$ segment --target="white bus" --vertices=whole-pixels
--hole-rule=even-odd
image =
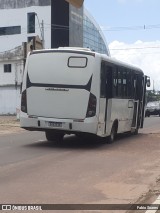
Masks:
[[[132,132],[138,133],[138,129],[143,127],[145,96],[147,78],[141,70],[137,68],[110,58],[105,55],[93,52],[88,49],[68,48],[59,48],[55,49],[34,51],[30,53],[27,58],[22,85],[21,109],[20,122],[22,128],[32,131],[44,131],[46,135],[47,141],[62,140],[65,134],[86,135],[93,135],[106,138],[108,142],[113,142],[117,133]]]

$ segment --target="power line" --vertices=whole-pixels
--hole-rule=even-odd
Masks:
[[[101,30],[104,31],[123,31],[138,30],[149,30],[156,29],[160,29],[160,24],[155,24],[153,25],[148,25],[134,26],[122,27],[124,26],[120,27],[122,26],[118,27],[101,27]]]
[[[137,50],[150,49],[160,49],[160,46],[154,46],[150,47],[138,47],[124,48],[119,48],[111,49],[110,47],[110,50],[114,51],[118,51],[121,50],[119,51],[132,50]]]
[[[143,55],[141,54],[146,55],[151,55],[155,54],[153,55],[158,54],[159,56],[160,52],[149,52],[151,53],[147,52],[143,52],[135,53],[129,53],[131,52],[127,53],[127,55]],[[126,53],[124,53],[120,52],[120,53],[117,54],[119,55],[126,55]],[[112,56],[114,56],[114,53],[111,53]],[[110,51],[111,51],[111,50],[110,49]]]

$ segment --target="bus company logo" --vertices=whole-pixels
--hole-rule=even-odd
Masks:
[[[46,91],[55,91],[68,92],[69,90],[70,89],[57,88],[45,88]]]
[[[12,206],[10,205],[2,205],[2,211],[11,211],[12,210]]]

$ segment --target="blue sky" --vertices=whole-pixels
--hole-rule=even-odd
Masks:
[[[110,52],[112,57],[136,66],[142,69],[146,75],[150,76],[152,84],[150,88],[153,88],[153,81],[155,89],[160,91],[160,0],[95,0],[84,0],[85,6],[89,11],[101,27],[104,34],[109,45]],[[129,28],[129,30],[126,29]]]
[[[101,27],[112,31],[103,31],[108,42],[109,43],[115,40],[130,43],[134,42],[138,40],[147,41],[159,40],[160,38],[160,0],[98,0],[84,0],[85,6],[93,16]],[[136,26],[136,30],[126,30],[127,27],[131,27],[131,29]],[[149,27],[153,29],[148,29],[144,30],[143,28],[144,24],[147,29]],[[117,27],[120,27],[120,30],[117,31]],[[123,26],[126,29],[122,29]],[[158,24],[159,26],[154,26]],[[114,28],[116,28],[115,30],[114,32]]]

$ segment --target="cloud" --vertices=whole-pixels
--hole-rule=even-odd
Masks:
[[[151,80],[152,83],[154,80],[156,90],[160,90],[160,40],[152,42],[144,42],[139,40],[132,44],[129,44],[117,41],[114,41],[108,45],[111,53],[111,56],[119,60],[136,66],[142,69],[145,74],[146,75],[150,76]],[[152,84],[152,88],[153,88],[153,84]]]

